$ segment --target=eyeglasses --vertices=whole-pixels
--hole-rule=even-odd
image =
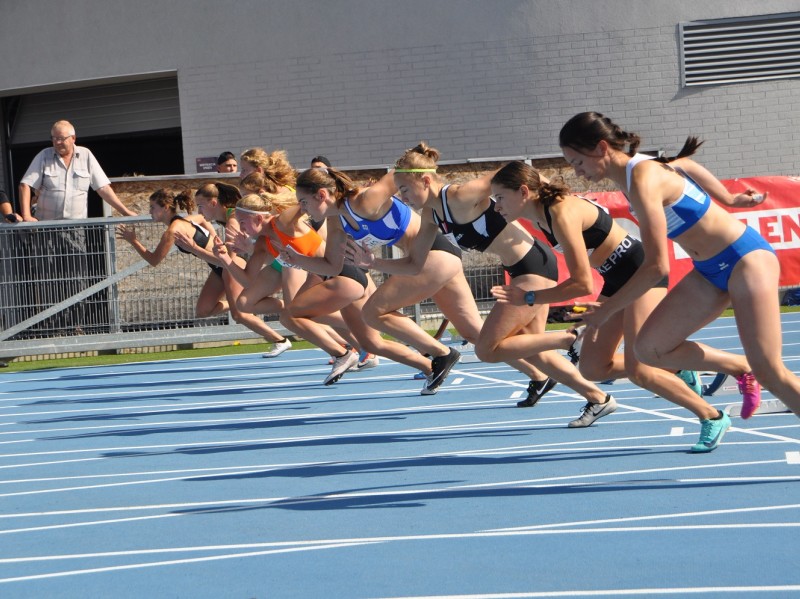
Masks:
[[[61,143],[73,137],[75,135],[73,134],[70,135],[57,137],[52,135],[51,139],[54,143],[55,142]]]

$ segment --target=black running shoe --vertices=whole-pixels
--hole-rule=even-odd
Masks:
[[[586,332],[586,325],[581,325],[568,331],[569,332],[575,335],[575,339],[567,351],[567,355],[573,365],[577,365],[579,361],[581,348],[583,341],[583,337]]]
[[[531,380],[528,386],[528,395],[526,399],[519,402],[516,405],[521,408],[526,407],[534,407],[539,400],[550,390],[555,386],[557,382],[549,377],[541,381]]]
[[[461,354],[450,346],[448,355],[433,358],[431,362],[432,374],[427,378],[426,383],[421,392],[422,395],[431,395],[436,393],[438,389],[444,381],[452,368],[460,360]]]

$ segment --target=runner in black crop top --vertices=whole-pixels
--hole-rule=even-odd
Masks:
[[[207,247],[210,236],[210,232],[208,231],[200,225],[186,218],[179,215],[175,215],[170,220],[170,224],[176,220],[182,220],[191,224],[195,230],[193,237],[193,241],[198,247],[205,248]],[[184,253],[190,254],[191,252],[185,249],[178,244],[175,244],[178,250]]]
[[[495,209],[495,203],[492,199],[488,208],[476,219],[468,223],[456,223],[452,217],[447,203],[447,191],[450,185],[445,185],[440,192],[444,216],[443,219],[432,209],[433,220],[442,232],[453,242],[462,248],[477,250],[482,252],[486,250],[507,225],[506,221]]]
[[[597,249],[606,239],[611,231],[614,222],[612,217],[600,206],[588,199],[580,198],[596,206],[598,212],[598,216],[595,222],[588,228],[582,231],[583,239],[587,249],[592,250]],[[553,233],[552,219],[549,206],[543,206],[545,217],[549,230],[546,229],[539,224],[538,228],[545,236],[548,241],[557,251],[561,251],[560,244]]]

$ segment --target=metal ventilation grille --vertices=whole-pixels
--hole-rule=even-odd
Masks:
[[[694,86],[800,77],[800,13],[786,13],[777,15],[684,23],[680,25],[681,81],[683,86]]]

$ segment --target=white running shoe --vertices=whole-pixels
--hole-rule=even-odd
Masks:
[[[284,341],[273,343],[273,349],[263,354],[263,358],[272,358],[276,357],[280,355],[284,352],[292,347],[292,344],[289,338],[284,338]]]
[[[349,369],[349,371],[368,369],[377,367],[379,364],[379,357],[374,354],[363,352],[359,354],[359,360],[357,364]]]
[[[358,365],[358,354],[348,350],[344,355],[335,358],[330,374],[324,379],[324,385],[331,385],[335,383],[353,366]]]
[[[582,409],[580,417],[568,423],[568,428],[582,428],[587,427],[600,418],[612,413],[617,409],[617,404],[614,398],[610,394],[606,394],[606,402],[599,404],[594,404],[588,401]]]

